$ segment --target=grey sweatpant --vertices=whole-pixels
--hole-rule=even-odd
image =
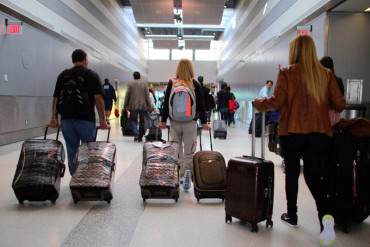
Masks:
[[[197,142],[197,125],[196,121],[188,122],[179,122],[171,121],[170,134],[171,141],[177,142],[181,146],[179,147],[180,165],[180,177],[184,176],[185,170],[193,170],[193,156],[196,150]]]

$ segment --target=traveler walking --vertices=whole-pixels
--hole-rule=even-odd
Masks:
[[[107,78],[105,79],[104,80],[103,88],[104,92],[104,98],[105,114],[107,122],[108,125],[109,123],[109,117],[110,117],[113,106],[113,100],[115,104],[116,107],[117,105],[117,100],[116,93],[114,88],[110,83],[108,78]]]
[[[227,90],[227,85],[226,83],[222,83],[221,85],[221,89],[217,94],[217,108],[221,115],[221,120],[223,120],[228,124],[229,113],[228,102],[230,98],[230,95],[228,91]]]
[[[135,134],[134,141],[141,142],[143,137],[145,133],[145,115],[153,110],[151,102],[149,95],[149,90],[146,83],[141,80],[141,76],[139,72],[134,72],[133,75],[134,81],[129,82],[127,91],[125,97],[124,105],[124,109],[130,111],[130,128],[133,132]],[[139,119],[139,131],[138,128],[138,117]]]
[[[334,65],[334,63],[331,57],[329,56],[324,56],[320,61],[321,64],[326,68],[331,70],[335,77],[339,88],[343,96],[344,96],[344,87],[342,79],[335,74]],[[335,125],[340,119],[340,115],[339,113],[332,110],[328,112],[330,116],[331,125]]]
[[[204,80],[203,76],[199,76],[198,78],[198,82],[199,82],[202,88],[203,97],[204,101],[206,114],[207,118],[207,122],[209,122],[211,121],[211,117],[212,111],[215,107],[215,103],[214,99],[212,95],[210,95],[210,90],[208,87],[204,86]]]
[[[273,81],[271,80],[267,80],[269,81],[266,81],[265,85],[260,91],[258,95],[258,98],[267,98],[271,96],[272,95],[272,91]]]
[[[228,105],[229,111],[229,119],[228,126],[235,127],[235,114],[239,107],[239,105],[234,94],[231,91],[231,89],[229,85],[228,87],[228,92],[230,93],[230,97]]]
[[[300,172],[300,158],[303,157],[304,165],[304,174],[305,180],[315,200],[321,226],[320,243],[326,247],[335,241],[334,220],[332,215],[331,195],[329,191],[328,178],[324,176],[326,158],[328,151],[329,136],[333,136],[329,118],[329,108],[339,112],[343,110],[345,105],[345,100],[337,84],[334,74],[323,67],[317,59],[316,50],[313,39],[309,36],[299,36],[290,43],[289,63],[290,67],[279,72],[277,84],[273,97],[265,99],[256,99],[253,103],[258,110],[265,111],[272,108],[280,111],[279,132],[283,155],[286,166],[286,186],[287,212],[281,215],[281,220],[295,227],[298,221],[297,210],[298,179]]]
[[[66,144],[68,156],[68,163],[70,174],[73,175],[76,169],[76,164],[75,160],[77,151],[81,141],[84,142],[90,142],[95,140],[96,131],[95,114],[95,103],[99,116],[100,128],[104,129],[108,128],[106,121],[104,109],[103,92],[98,74],[88,68],[88,60],[87,55],[82,49],[77,49],[72,54],[72,61],[74,65],[72,68],[63,71],[58,77],[53,95],[52,108],[52,115],[49,124],[50,127],[59,127],[58,113],[61,115],[61,128]]]
[[[197,119],[199,118],[203,126],[203,129],[209,129],[205,113],[204,102],[202,96],[202,89],[199,83],[194,80],[194,71],[191,61],[186,59],[181,59],[177,67],[176,78],[173,82],[168,83],[165,95],[164,109],[161,118],[161,122],[160,126],[162,129],[166,128],[166,122],[169,116],[170,120],[170,134],[171,140],[180,144],[180,175],[185,191],[189,190],[191,183],[191,176],[193,164],[193,156],[196,150],[197,136]]]

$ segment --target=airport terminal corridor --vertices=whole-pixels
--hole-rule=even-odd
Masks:
[[[0,247],[320,247],[370,247],[370,0],[0,0]]]

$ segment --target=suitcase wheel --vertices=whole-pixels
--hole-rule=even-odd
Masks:
[[[251,232],[258,232],[258,227],[257,223],[253,223],[252,225]]]
[[[107,203],[110,204],[111,203],[111,199],[106,200]]]
[[[177,204],[179,197],[177,196],[173,198]]]
[[[73,200],[74,204],[77,204],[79,200],[77,197],[73,197]]]
[[[56,199],[53,199],[51,200],[52,204],[56,204]]]
[[[147,198],[144,198],[143,196],[142,200],[143,198],[143,202],[145,205]]]
[[[273,221],[270,219],[266,221],[266,228],[267,228],[271,227],[272,229],[273,225]]]
[[[227,214],[226,213],[225,222],[228,223],[232,223],[232,216]]]

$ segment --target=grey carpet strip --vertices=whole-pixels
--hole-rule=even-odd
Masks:
[[[61,246],[66,247],[78,247],[82,246],[97,247],[111,247],[115,246],[124,247],[129,246],[140,217],[144,213],[144,208],[141,197],[139,185],[139,179],[141,168],[141,156],[136,159],[118,180],[114,183],[113,199],[110,206],[104,202],[98,203],[89,211],[75,228],[68,236]],[[87,202],[78,202],[82,204]]]

